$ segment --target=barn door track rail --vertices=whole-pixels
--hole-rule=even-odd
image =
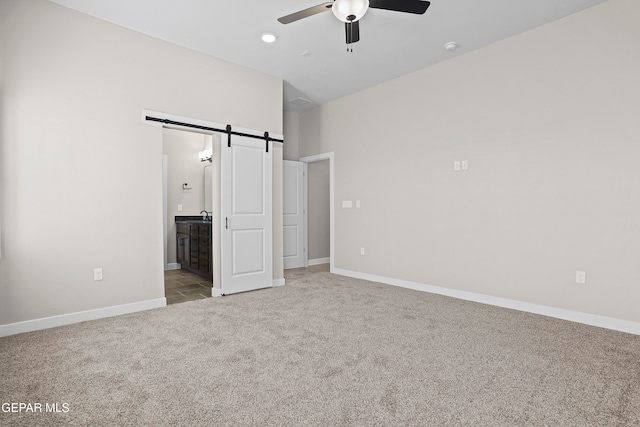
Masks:
[[[150,121],[157,122],[169,125],[173,125],[209,131],[224,133],[228,134],[228,147],[231,147],[231,135],[242,136],[257,139],[265,139],[266,152],[269,152],[269,142],[283,143],[283,139],[272,138],[269,136],[269,132],[265,132],[263,136],[233,131],[231,125],[227,125],[225,129],[221,129],[187,123],[165,119],[158,118],[149,116],[145,116],[145,120]]]

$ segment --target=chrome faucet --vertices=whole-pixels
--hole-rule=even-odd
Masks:
[[[211,219],[208,211],[204,210],[203,209],[200,213],[201,215],[204,211],[205,214],[203,216],[203,221],[210,221]]]

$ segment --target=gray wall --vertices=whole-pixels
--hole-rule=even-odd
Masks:
[[[335,264],[337,268],[511,299],[631,321],[640,322],[640,271],[636,266],[640,251],[640,169],[636,163],[640,156],[640,51],[640,3],[635,0],[612,0],[522,34],[299,114],[299,156],[335,151]],[[361,209],[341,209],[342,200],[362,200]],[[456,160],[468,160],[468,171],[453,172]],[[587,271],[587,284],[576,284],[576,270]]]
[[[297,161],[299,158],[298,153],[299,121],[299,113],[295,112],[288,112],[284,111],[283,116],[284,142],[283,147],[283,159],[288,160]]]
[[[282,80],[113,25],[44,0],[3,0],[0,4],[0,82],[0,213],[2,233],[2,257],[0,261],[0,325],[163,298],[162,187],[162,128],[141,122],[143,108],[282,135]],[[282,234],[274,231],[274,277],[282,277]],[[282,215],[281,177],[274,173],[274,227]],[[274,170],[281,168],[282,148],[273,148]],[[103,267],[104,281],[93,281],[93,268]],[[244,95],[238,98],[238,88]]]

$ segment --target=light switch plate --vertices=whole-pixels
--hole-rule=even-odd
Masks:
[[[586,282],[586,272],[582,271],[576,271],[576,283],[585,284]]]
[[[460,166],[460,161],[454,161],[454,171],[460,171],[461,165]]]
[[[353,202],[351,201],[342,201],[342,207],[345,208],[352,208],[353,204]]]

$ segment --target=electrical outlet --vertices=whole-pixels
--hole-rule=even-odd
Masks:
[[[586,272],[582,271],[576,271],[576,283],[583,284],[587,283],[586,282]]]
[[[467,160],[463,160],[462,162],[461,160],[461,168],[464,172],[464,170],[468,170],[468,162]]]
[[[460,171],[461,167],[460,161],[454,161],[454,171]]]
[[[94,281],[98,281],[103,280],[103,272],[102,268],[95,268],[94,271]]]

